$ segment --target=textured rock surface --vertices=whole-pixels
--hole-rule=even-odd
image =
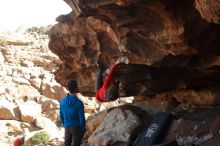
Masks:
[[[88,141],[91,146],[96,146],[100,145],[104,146],[111,145],[129,145],[135,139],[132,139],[136,130],[139,128],[143,121],[140,116],[141,111],[139,108],[139,114],[136,113],[138,108],[135,108],[136,112],[132,110],[132,107],[126,108],[122,108],[118,107],[109,112],[104,118],[103,121],[95,130],[91,136],[89,137]],[[96,118],[97,123],[101,118],[102,120],[104,114],[105,115],[106,113],[103,113]]]
[[[32,101],[28,101],[24,103],[19,105],[19,109],[21,114],[21,117],[22,121],[29,122],[33,122],[34,120],[35,118],[36,120],[37,116],[39,116],[42,110],[41,107],[41,105],[36,103],[37,102]]]
[[[13,120],[0,120],[1,133],[0,134],[0,142],[1,146],[7,146],[11,144],[12,144],[14,139],[13,138],[24,133],[23,132],[21,125],[21,122]]]
[[[0,35],[0,103],[0,132],[0,136],[1,146],[7,146],[12,144],[15,139],[23,137],[34,131],[35,132],[41,129],[49,131],[52,139],[56,139],[58,142],[63,141],[62,133],[58,134],[59,120],[59,103],[57,100],[66,94],[66,89],[56,82],[54,78],[53,71],[60,59],[47,48],[49,37],[42,33],[43,28],[20,28],[15,32],[1,32]],[[59,130],[63,130],[62,126]],[[54,99],[48,99],[50,98],[56,98]],[[49,123],[49,126],[46,124]]]
[[[214,23],[218,23],[219,25],[220,21],[220,1],[218,0],[195,0],[195,5],[196,9],[200,12],[201,16],[209,22]]]
[[[6,100],[0,100],[0,119],[13,120],[15,119],[15,114],[13,110],[14,110],[15,106],[14,104],[9,102]]]
[[[183,117],[176,121],[174,121],[165,139],[168,141],[172,140],[177,138],[178,141],[181,146],[188,145],[193,143],[195,144],[199,144],[199,146],[212,146],[216,145],[216,146],[220,144],[219,137],[220,139],[219,127],[220,129],[220,123],[219,125],[220,120],[219,109],[220,111],[219,105],[218,107],[201,109],[195,109],[190,111],[186,113]]]
[[[88,136],[92,135],[92,134],[95,130],[103,121],[105,117],[108,113],[106,109],[105,111],[101,112],[97,113],[99,114],[93,115],[91,118],[90,116],[87,122],[87,134]]]
[[[220,41],[219,32],[220,34],[219,16],[218,12],[220,7],[218,1],[187,0],[181,0],[177,1],[173,0],[131,0],[127,1],[115,0],[109,1],[107,0],[89,1],[66,0],[67,4],[72,8],[72,12],[66,15],[59,16],[56,20],[60,22],[54,26],[49,33],[50,37],[49,47],[54,53],[58,55],[63,62],[55,74],[56,78],[62,85],[66,85],[67,79],[74,78],[78,80],[81,92],[87,95],[94,95],[95,91],[94,87],[96,78],[96,61],[98,58],[109,66],[122,56],[127,56],[129,63],[156,66],[163,71],[163,66],[169,66],[166,73],[157,71],[156,75],[162,79],[159,82],[154,80],[149,83],[154,87],[147,91],[148,85],[142,82],[137,88],[135,84],[126,90],[131,92],[131,96],[136,94],[148,96],[152,94],[152,90],[156,94],[166,91],[162,87],[167,87],[166,92],[178,91],[187,92],[190,97],[194,97],[194,93],[199,95],[203,93],[203,97],[210,93],[213,95],[211,101],[207,97],[207,105],[211,105],[216,104],[215,101],[219,102],[216,95],[218,91],[209,90],[209,86],[218,86],[219,82],[215,80],[215,76],[209,77],[209,84],[207,81],[207,76],[202,74],[211,68],[219,71],[220,59],[219,54]],[[186,78],[179,77],[178,66],[183,67],[182,73],[189,72],[195,68],[200,71],[195,72]],[[192,98],[190,103],[200,105],[206,103]],[[174,96],[178,102],[183,102],[180,97]],[[130,78],[126,72],[120,77]],[[185,82],[188,86],[192,85],[192,88],[185,88]],[[136,70],[133,70],[136,75],[139,75]],[[197,77],[201,72],[199,80]],[[193,78],[193,81],[189,81]]]

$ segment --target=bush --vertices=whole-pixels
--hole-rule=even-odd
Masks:
[[[4,46],[3,47],[9,44],[8,43],[6,40],[0,39],[0,46]]]
[[[50,137],[48,133],[44,131],[43,131],[41,132],[40,132],[35,135],[31,138],[31,143],[35,145],[42,146],[46,145],[49,141],[50,139]]]
[[[28,28],[27,27],[26,32],[29,33],[37,32],[39,29],[40,28],[34,26],[30,28]]]

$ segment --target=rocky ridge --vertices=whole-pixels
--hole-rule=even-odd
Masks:
[[[1,145],[7,145],[12,144],[16,137],[25,137],[25,141],[29,141],[27,137],[32,138],[29,136],[42,130],[51,131],[45,128],[50,128],[55,129],[49,134],[54,133],[51,138],[58,138],[62,141],[62,137],[59,133],[59,129],[56,124],[59,120],[58,112],[59,108],[59,103],[57,100],[61,97],[66,94],[66,89],[56,82],[52,73],[54,69],[60,61],[58,57],[50,52],[47,47],[48,37],[43,34],[43,29],[33,27],[26,30],[22,29],[15,32],[9,32],[1,33],[0,40],[0,69],[1,67],[0,76],[1,88],[0,97],[1,102],[0,109],[0,115],[2,132],[0,137]]]

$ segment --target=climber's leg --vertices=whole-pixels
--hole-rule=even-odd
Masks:
[[[96,90],[100,89],[102,87],[103,83],[103,74],[105,70],[106,67],[105,66],[103,63],[98,62],[97,78],[96,85]]]
[[[105,100],[108,101],[113,101],[118,99],[119,95],[119,82],[117,82],[115,83],[109,87],[105,95]]]

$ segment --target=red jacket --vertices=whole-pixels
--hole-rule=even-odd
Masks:
[[[101,102],[105,102],[105,97],[104,99],[105,94],[110,86],[112,85],[111,82],[112,84],[112,80],[113,74],[116,68],[116,65],[114,64],[111,69],[110,72],[105,79],[102,87],[98,90],[97,89],[96,95],[96,99]]]

